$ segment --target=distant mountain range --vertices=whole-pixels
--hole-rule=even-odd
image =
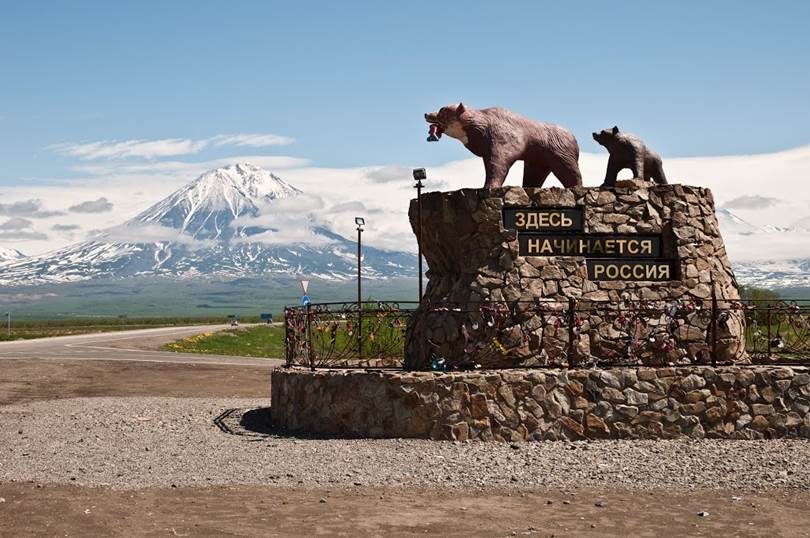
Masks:
[[[356,277],[356,242],[331,231],[328,225],[302,212],[298,215],[279,205],[304,198],[306,194],[267,170],[245,163],[208,171],[167,197],[121,225],[103,231],[91,239],[45,254],[27,257],[17,250],[0,247],[0,285],[9,286],[89,281],[94,279],[151,276],[177,278],[214,278],[221,279],[306,276],[332,281],[347,281]],[[810,256],[798,251],[794,259],[733,262],[739,283],[771,288],[810,287]],[[716,214],[727,245],[755,239],[773,241],[810,233],[810,219],[800,220],[787,227],[753,225],[726,208],[719,207]],[[416,277],[416,256],[408,252],[383,250],[364,246],[364,276],[371,279]],[[272,221],[274,215],[286,216],[284,230]]]
[[[341,236],[305,213],[286,218],[290,229],[282,230],[271,225],[261,225],[262,217],[272,219],[276,205],[285,200],[302,196],[303,192],[269,172],[249,164],[237,164],[207,172],[120,226],[104,230],[91,240],[71,245],[53,252],[25,258],[18,251],[0,250],[0,285],[16,285],[73,282],[100,278],[146,276],[237,278],[253,276],[305,276],[338,281],[356,278],[356,242]],[[379,279],[416,276],[416,255],[407,252],[382,250],[364,245],[363,254],[364,278]],[[285,243],[291,231],[296,239]]]
[[[802,219],[793,223],[789,226],[777,226],[769,224],[764,226],[756,226],[746,221],[728,209],[721,207],[716,209],[717,218],[721,228],[721,232],[725,235],[736,233],[742,235],[746,235],[766,233],[783,233],[787,232],[810,233],[810,218]]]
[[[758,287],[773,288],[787,288],[810,287],[810,253],[801,252],[801,246],[797,244],[796,258],[774,260],[760,259],[749,261],[732,261],[736,277],[739,283]],[[727,247],[731,241],[762,240],[774,242],[810,233],[810,219],[803,219],[795,222],[789,226],[780,226],[766,225],[761,227],[753,225],[726,208],[719,207],[716,211],[719,224]]]

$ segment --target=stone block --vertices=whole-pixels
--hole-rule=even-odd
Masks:
[[[615,410],[625,416],[630,418],[634,417],[638,415],[639,411],[638,407],[634,406],[630,406],[622,404],[618,404],[615,406]]]
[[[644,393],[635,390],[631,388],[626,388],[623,392],[624,397],[627,404],[632,405],[646,405],[648,402],[648,395]]]
[[[774,407],[769,404],[752,404],[752,410],[755,415],[764,415],[762,416],[770,415],[774,413]]]
[[[741,439],[786,436],[810,436],[810,400],[799,393],[793,379],[805,371],[771,366],[756,372],[755,378],[743,375],[742,381],[754,381],[758,400],[750,403],[736,397],[747,397],[750,386],[737,385],[739,370],[688,366],[673,369],[671,376],[653,379],[654,384],[666,379],[672,386],[671,396],[643,402],[648,393],[636,390],[644,382],[634,369],[612,369],[609,374],[615,376],[623,390],[602,384],[604,370],[596,369],[533,371],[428,373],[343,371],[339,370],[310,372],[296,369],[280,369],[271,375],[271,406],[274,423],[283,428],[333,434],[374,437],[413,437],[462,440],[470,439],[516,441],[530,439],[633,438],[720,437]],[[693,375],[710,381],[702,388],[685,393],[680,387],[690,383],[700,385],[696,381],[683,382]],[[769,388],[774,391],[773,403],[767,403]],[[787,380],[789,389],[778,394]]]
[[[564,429],[574,435],[575,438],[580,438],[584,437],[585,432],[585,428],[582,424],[567,416],[564,416],[559,419],[559,422]]]

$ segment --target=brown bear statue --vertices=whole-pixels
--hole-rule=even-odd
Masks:
[[[605,180],[602,186],[611,187],[615,185],[619,171],[625,168],[629,168],[637,179],[652,180],[660,184],[667,184],[660,156],[648,148],[640,138],[629,133],[619,132],[619,127],[615,126],[611,129],[605,129],[598,133],[593,133],[593,139],[608,150],[609,156]]]
[[[523,187],[542,187],[549,173],[553,173],[565,187],[581,186],[582,180],[578,164],[579,148],[576,139],[570,131],[558,125],[533,121],[508,110],[499,108],[474,109],[460,104],[442,107],[438,112],[425,113],[425,119],[431,125],[429,141],[437,140],[444,133],[459,140],[474,154],[483,158],[485,167],[485,188],[497,188],[502,186],[511,167],[518,160],[524,160]]]

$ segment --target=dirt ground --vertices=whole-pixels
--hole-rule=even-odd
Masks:
[[[641,495],[579,491],[573,496],[557,492],[514,494],[495,493],[470,495],[397,490],[353,491],[299,491],[256,487],[120,491],[95,488],[25,484],[0,484],[0,494],[7,501],[0,506],[3,536],[43,535],[54,536],[302,536],[325,535],[360,536],[374,535],[497,536],[632,536],[636,537],[691,536],[808,536],[807,513],[810,503],[808,495],[746,496],[735,502],[727,492],[698,492],[674,495],[664,492]],[[706,517],[697,516],[700,511],[710,512]]]
[[[571,492],[554,491],[461,493],[457,491],[419,490],[402,488],[333,490],[246,486],[195,488],[150,488],[131,491],[66,485],[10,482],[0,484],[0,536],[310,536],[314,535],[565,536],[810,536],[810,492],[788,491],[756,494],[722,490],[643,493],[611,490],[578,489]],[[268,397],[269,369],[240,366],[167,364],[137,362],[4,360],[0,372],[0,404],[80,396]]]
[[[0,405],[59,398],[115,396],[218,397],[268,397],[270,386],[270,367],[232,366],[207,364],[181,364],[123,361],[29,360],[9,359],[0,362]]]

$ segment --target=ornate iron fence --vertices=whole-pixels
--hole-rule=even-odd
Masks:
[[[285,309],[287,364],[312,367],[358,367],[367,368],[402,367],[405,353],[405,334],[409,319],[415,315],[428,327],[414,345],[430,357],[421,367],[436,370],[524,367],[605,367],[627,365],[655,365],[753,363],[810,364],[810,301],[749,301],[714,299],[702,301],[629,301],[620,303],[573,300],[565,302],[540,300],[529,303],[508,302],[468,305],[376,302],[372,303],[331,303]]]
[[[411,367],[430,354],[430,364],[452,369],[522,367],[580,367],[634,365],[660,365],[717,362],[718,355],[732,361],[742,349],[729,349],[729,342],[740,342],[741,338],[728,338],[729,325],[737,328],[737,333],[742,335],[740,307],[725,304],[725,310],[720,312],[719,303],[683,301],[669,302],[656,301],[610,302],[579,301],[571,299],[565,302],[540,300],[528,303],[479,304],[475,309],[438,305],[422,313],[420,320],[425,327],[418,330],[425,338],[410,342]]]
[[[810,363],[810,301],[764,301],[759,303],[745,302],[747,323],[746,340],[746,350],[755,362],[771,362],[778,361],[792,363]]]
[[[406,324],[418,303],[398,302],[364,302],[360,305],[356,302],[312,304],[307,306],[285,308],[286,342],[286,365],[302,365],[312,368],[335,367],[353,367],[376,368],[402,366]]]

